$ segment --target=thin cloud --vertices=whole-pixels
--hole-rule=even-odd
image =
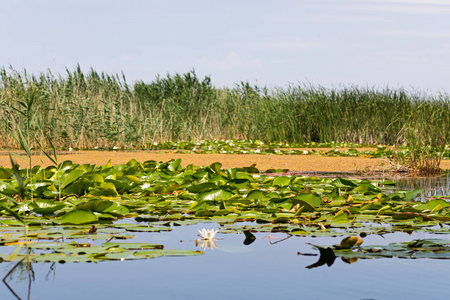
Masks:
[[[434,49],[432,54],[435,55],[449,55],[450,53],[450,44],[445,44],[440,47],[442,48],[438,48]]]
[[[321,44],[316,40],[303,40],[298,38],[292,37],[288,37],[281,40],[263,43],[257,43],[254,47],[261,49],[273,50],[282,51],[300,51],[314,49],[318,48]]]
[[[309,16],[302,19],[304,21],[318,22],[323,23],[323,22],[332,23],[358,23],[379,22],[383,20],[383,18],[381,17],[359,16],[349,15],[315,15],[313,16]]]
[[[234,51],[229,51],[224,59],[210,58],[203,58],[197,61],[199,64],[217,69],[223,71],[228,71],[238,69],[254,69],[261,68],[263,64],[262,63],[261,59],[257,58],[248,58],[238,54]]]
[[[434,15],[450,15],[450,6],[436,5],[391,5],[385,4],[387,5],[356,5],[352,6],[352,9],[363,11],[375,12],[390,13],[411,14]]]
[[[388,31],[383,31],[374,33],[374,35],[380,36],[397,37],[402,37],[421,38],[450,38],[450,32],[420,32],[408,31],[390,30],[386,30]]]
[[[131,61],[129,60],[134,60],[135,58],[135,56],[126,54],[124,54],[123,56],[122,54],[122,59],[124,60]]]
[[[418,63],[424,61],[424,59],[425,58],[414,55],[408,55],[403,54],[399,55],[390,55],[386,56],[386,59],[393,62],[406,63]]]
[[[367,0],[368,2],[372,2],[391,3],[396,3],[413,4],[417,4],[436,5],[449,5],[450,7],[450,1],[448,0]]]

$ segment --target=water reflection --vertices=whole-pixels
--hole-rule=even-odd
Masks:
[[[256,238],[250,231],[246,230],[245,232],[244,230],[245,239],[243,243],[245,245],[249,245],[253,243],[256,239]]]
[[[398,182],[397,187],[400,190],[414,190],[418,188],[423,188],[424,192],[417,198],[424,202],[428,197],[437,196],[450,196],[450,173],[446,174],[438,177],[427,177],[407,178],[403,178],[396,181]]]
[[[336,258],[336,256],[333,250],[329,247],[325,248],[323,247],[319,247],[320,255],[319,260],[313,264],[306,266],[306,268],[310,269],[318,267],[323,265],[326,264],[327,264],[329,268],[334,262]]]
[[[332,248],[328,247],[327,248],[323,247],[317,248],[320,252],[318,261],[310,265],[306,266],[307,269],[311,269],[316,268],[322,266],[326,264],[329,267],[331,267],[335,261],[337,257],[335,253]],[[356,263],[359,259],[356,257],[352,257],[340,256],[341,260],[345,263],[350,264]],[[297,255],[308,256],[317,256],[317,254],[307,253],[302,253],[298,252]]]
[[[420,259],[444,259],[446,260],[450,258],[450,240],[444,239],[438,239],[434,237],[427,239],[418,239],[407,241],[390,243],[386,245],[380,245],[358,246],[347,248],[340,248],[335,245],[331,247],[327,246],[320,246],[309,243],[308,244],[319,250],[320,254],[318,261],[305,267],[310,269],[322,266],[326,264],[330,267],[338,256],[342,261],[348,264],[352,264],[358,261],[358,259],[379,259],[383,258]],[[297,255],[308,256],[316,256],[317,254],[297,252]]]
[[[196,239],[195,242],[196,247],[199,247],[203,249],[203,251],[208,250],[213,250],[217,248],[218,248],[218,246],[215,240],[216,239]]]
[[[22,298],[18,296],[16,292],[7,282],[15,280],[17,284],[17,282],[28,280],[28,290],[27,299],[29,300],[31,295],[31,284],[35,279],[35,274],[31,263],[25,257],[12,267],[2,280],[5,285],[8,289],[17,299],[21,300]]]

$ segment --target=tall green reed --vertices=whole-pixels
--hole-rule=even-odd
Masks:
[[[98,72],[92,69],[84,74],[78,65],[74,70],[67,70],[65,75],[55,75],[50,72],[33,75],[11,69],[0,69],[0,125],[0,145],[8,148],[21,146],[11,133],[11,126],[21,127],[26,132],[27,124],[26,118],[11,119],[11,106],[20,107],[17,91],[36,90],[39,96],[33,102],[32,116],[28,123],[37,139],[46,147],[50,146],[45,137],[49,136],[57,149],[79,148],[90,149],[96,147],[134,149],[151,148],[152,143],[177,140],[226,139],[259,139],[267,141],[306,142],[343,142],[396,145],[398,141],[405,145],[408,134],[405,126],[418,129],[430,123],[425,117],[417,118],[412,122],[413,113],[423,116],[430,114],[439,122],[432,122],[426,130],[433,132],[440,140],[447,140],[441,129],[448,127],[449,95],[429,95],[397,89],[380,89],[351,86],[329,89],[319,86],[299,84],[280,88],[261,87],[242,82],[232,87],[219,88],[212,85],[210,77],[199,78],[194,71],[157,78],[148,84],[140,80],[129,86],[123,74],[112,75]],[[37,148],[36,142],[30,139],[30,147]]]
[[[420,175],[435,175],[440,173],[440,163],[442,159],[446,145],[449,141],[450,135],[450,115],[447,111],[436,110],[433,103],[428,101],[423,101],[416,107],[409,112],[408,118],[400,132],[398,137],[397,146],[408,146],[407,150],[402,152],[398,152],[392,156],[393,161],[398,163],[403,166],[407,167],[412,173],[416,173]]]

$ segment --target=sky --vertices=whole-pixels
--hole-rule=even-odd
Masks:
[[[53,73],[64,75],[66,68],[72,70],[79,64],[84,71],[94,70],[114,74],[123,72],[129,84],[138,81],[150,82],[160,75],[183,73],[193,70],[201,77],[210,76],[215,86],[232,86],[242,81],[272,87],[285,87],[290,84],[311,84],[331,88],[354,86],[385,88],[400,88],[450,93],[450,0],[256,0],[168,0],[162,1],[144,0],[110,1],[102,0],[0,0],[0,67],[22,70],[35,74],[49,70]]]

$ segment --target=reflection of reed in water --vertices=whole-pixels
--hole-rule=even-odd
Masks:
[[[436,177],[428,177],[412,178],[408,178],[402,179],[398,181],[397,188],[401,190],[413,190],[419,188],[423,188],[424,192],[419,196],[421,201],[425,201],[428,197],[435,196],[450,196],[450,173],[446,174],[447,175]],[[418,198],[415,200],[419,200]]]

